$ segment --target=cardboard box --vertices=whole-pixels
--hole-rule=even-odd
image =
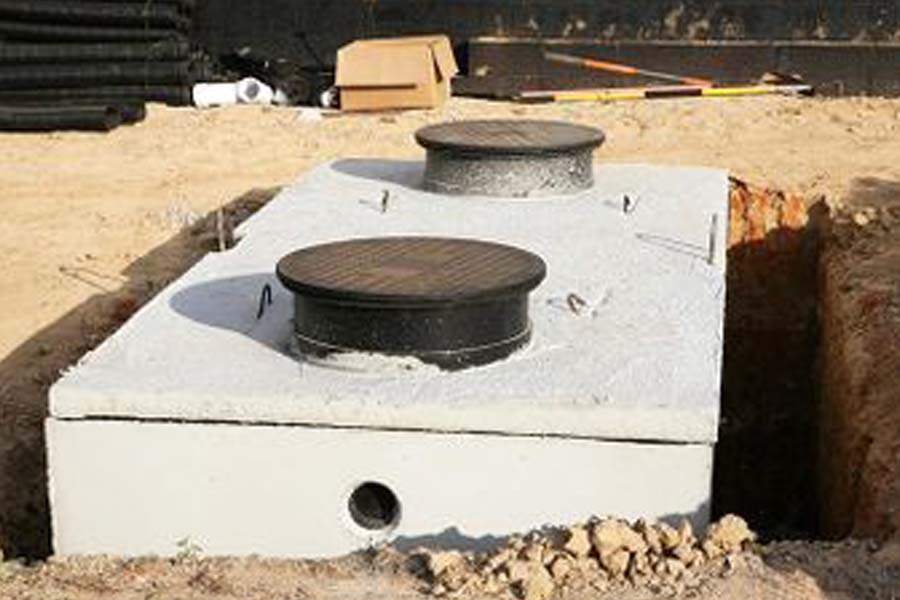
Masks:
[[[450,96],[450,82],[458,69],[448,37],[441,35],[382,39],[358,40],[339,49],[337,56],[336,83],[341,95],[341,106],[343,110],[375,110],[405,108],[434,108],[442,105]]]

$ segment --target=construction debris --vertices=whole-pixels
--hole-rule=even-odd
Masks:
[[[560,529],[545,529],[510,538],[505,545],[491,552],[476,554],[453,551],[433,552],[424,549],[415,555],[422,559],[425,577],[431,585],[430,592],[437,596],[473,596],[509,592],[524,600],[546,600],[558,590],[587,587],[602,591],[617,586],[646,586],[660,592],[680,592],[697,585],[701,574],[727,575],[747,563],[741,555],[750,549],[755,536],[743,519],[734,515],[727,515],[710,525],[703,540],[696,539],[689,521],[683,520],[677,528],[665,523],[650,523],[642,519],[630,524],[624,520],[611,518],[597,519]]]

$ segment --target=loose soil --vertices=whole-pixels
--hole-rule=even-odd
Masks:
[[[900,100],[751,98],[721,100],[701,99],[634,103],[524,106],[455,99],[442,111],[336,116],[318,120],[300,118],[294,109],[244,107],[207,111],[151,107],[146,122],[106,134],[0,135],[0,249],[6,261],[0,275],[0,544],[10,556],[43,556],[49,551],[42,434],[47,389],[61,371],[102,340],[148,298],[215,246],[215,223],[205,215],[223,206],[228,220],[241,220],[308,168],[325,160],[350,157],[422,157],[411,133],[420,126],[450,118],[526,117],[563,119],[603,127],[608,137],[597,159],[724,167],[740,179],[791,191],[811,201],[821,196],[835,207],[861,182],[887,189],[900,182]],[[422,582],[395,566],[381,566],[368,554],[317,563],[252,559],[119,560],[114,558],[55,560],[24,569],[8,562],[0,576],[0,598],[190,598],[419,597]],[[880,550],[874,543],[812,544],[798,543],[764,545],[762,556],[727,578],[713,578],[697,597],[893,598],[900,594],[893,551]],[[645,597],[649,592],[642,588],[617,597]]]

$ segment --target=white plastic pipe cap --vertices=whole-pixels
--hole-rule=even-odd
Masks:
[[[237,82],[236,87],[236,93],[238,101],[242,103],[253,104],[271,104],[274,97],[274,92],[271,87],[260,81],[254,78],[246,78]]]

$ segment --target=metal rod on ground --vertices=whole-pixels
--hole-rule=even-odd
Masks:
[[[662,80],[699,86],[713,86],[713,81],[701,78],[689,77],[649,70],[623,64],[574,56],[553,52],[544,52],[545,59],[554,62],[601,70],[622,75],[637,76],[643,76]]]
[[[685,97],[729,97],[777,94],[790,95],[812,94],[814,88],[809,85],[758,85],[756,86],[714,87],[688,86],[665,86],[645,89],[637,88],[594,90],[546,91],[528,91],[519,93],[515,99],[520,102],[531,103],[554,102],[602,101],[653,99]]]

